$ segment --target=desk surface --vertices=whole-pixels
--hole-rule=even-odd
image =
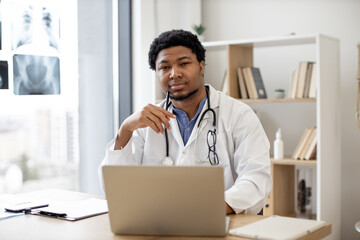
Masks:
[[[73,222],[40,216],[31,215],[19,216],[6,219],[0,221],[0,239],[74,239],[99,239],[103,240],[110,239],[145,239],[149,240],[162,239],[172,239],[176,240],[187,239],[232,239],[237,240],[246,239],[233,236],[228,236],[221,238],[170,237],[152,236],[116,236],[111,232],[110,227],[108,214],[104,214],[99,216],[89,218]],[[35,199],[51,199],[71,201],[84,199],[95,196],[82,193],[59,190],[44,190],[20,195]],[[240,214],[238,215],[230,215],[230,224],[229,228],[235,228],[264,218],[264,216]],[[301,239],[305,240],[319,239],[323,238],[331,233],[331,224],[327,224],[326,226]],[[1,194],[0,201],[1,203]]]

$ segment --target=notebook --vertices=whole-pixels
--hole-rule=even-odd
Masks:
[[[205,236],[223,236],[227,234],[226,211],[224,197],[224,183],[223,168],[213,166],[209,167],[159,166],[103,166],[102,170],[103,172],[105,192],[108,203],[111,229],[114,234],[139,235]]]
[[[254,239],[279,240],[288,240],[297,239],[317,230],[326,225],[325,221],[319,221],[307,219],[303,219],[287,217],[278,216],[274,215],[269,217],[244,226],[229,230],[229,234],[232,235]]]

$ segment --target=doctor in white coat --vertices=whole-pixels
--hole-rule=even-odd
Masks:
[[[225,187],[225,202],[227,209],[227,213],[245,213],[256,214],[263,208],[270,193],[272,185],[270,170],[269,147],[269,142],[261,124],[255,113],[245,104],[228,96],[208,85],[204,85],[205,59],[205,50],[195,35],[189,32],[181,30],[174,30],[163,33],[153,41],[150,47],[149,56],[150,69],[155,70],[161,88],[167,94],[167,98],[157,106],[149,104],[140,111],[129,116],[122,124],[115,138],[109,144],[104,158],[99,168],[100,181],[102,181],[101,166],[106,165],[196,165],[218,165],[224,167]]]

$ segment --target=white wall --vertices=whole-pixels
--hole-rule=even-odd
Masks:
[[[106,143],[114,136],[113,123],[113,97],[112,61],[112,1],[84,0],[78,0],[78,8],[79,72],[79,123],[80,145],[80,164],[79,168],[80,186],[80,191],[89,193],[102,194],[97,173],[97,168],[105,154]]]
[[[360,178],[360,150],[359,146],[360,140],[360,134],[355,125],[355,104],[357,83],[356,79],[357,69],[357,44],[360,40],[360,30],[359,26],[360,18],[360,1],[354,0],[286,0],[204,0],[202,4],[203,24],[209,28],[204,33],[207,41],[225,40],[277,36],[294,32],[299,35],[320,32],[340,39],[341,85],[341,112],[342,158],[340,159],[342,166],[342,192],[341,239],[360,239],[360,234],[355,231],[354,226],[355,222],[360,220],[360,190],[357,186]]]
[[[360,150],[358,146],[360,141],[360,134],[355,125],[355,104],[357,83],[356,79],[357,69],[357,44],[360,40],[360,31],[359,27],[360,17],[360,1],[356,0],[264,0],[201,0],[202,8],[194,12],[190,10],[187,1],[177,0],[169,0],[165,2],[161,0],[133,0],[143,4],[151,4],[147,17],[150,21],[143,21],[140,25],[144,39],[138,41],[148,41],[142,45],[143,54],[138,55],[143,61],[144,66],[138,67],[143,69],[147,68],[147,51],[146,47],[154,36],[165,30],[176,28],[191,29],[183,25],[186,18],[193,19],[189,22],[196,21],[196,12],[202,17],[202,22],[207,28],[204,34],[207,41],[262,38],[285,35],[291,33],[302,35],[317,33],[322,33],[340,39],[341,85],[341,112],[342,158],[340,159],[342,166],[342,189],[341,230],[341,239],[359,239],[359,235],[354,228],[355,222],[360,220],[360,209],[358,205],[360,201],[360,189],[356,187],[360,177]],[[154,99],[153,95],[149,98],[146,92],[136,92],[140,88],[136,87],[134,91],[134,100],[139,107]],[[141,82],[154,81],[151,77],[144,75],[142,81],[139,77],[137,86],[141,86]],[[278,73],[270,71],[266,77],[276,79]],[[220,80],[223,76],[223,72],[214,73]],[[289,144],[287,148],[292,149],[295,142]],[[146,29],[152,30],[146,33]],[[275,53],[273,57],[278,57]]]
[[[191,30],[192,24],[199,24],[201,20],[201,0],[132,0],[132,6],[133,10],[132,15],[133,46],[132,50],[133,64],[133,110],[137,111],[149,103],[156,103],[157,97],[162,95],[161,91],[155,78],[153,71],[149,69],[148,60],[148,53],[150,45],[154,38],[158,36],[162,32],[173,29],[182,29]]]

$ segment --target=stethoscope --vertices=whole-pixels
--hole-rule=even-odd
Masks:
[[[210,104],[209,91],[209,87],[205,86],[207,101],[207,109],[201,114],[200,119],[197,126],[199,128],[202,121],[204,117],[207,112],[211,112],[213,116],[213,124],[214,130],[209,130],[208,135],[209,133],[216,134],[216,128],[215,130],[216,124],[216,115],[215,110],[211,108]],[[169,142],[167,129],[165,127],[165,131],[166,149],[166,156],[164,159],[163,164],[166,165],[170,166],[174,165],[174,161],[170,158],[169,153]],[[167,93],[166,98],[165,111],[166,109],[167,111],[171,104],[171,101],[169,101],[170,95],[168,91]],[[211,151],[212,152],[217,153],[214,152],[215,148],[216,141],[214,141],[214,143],[211,147],[208,143],[209,151],[209,155]],[[208,161],[213,165],[218,165],[219,163],[218,159],[216,154],[215,161]]]

